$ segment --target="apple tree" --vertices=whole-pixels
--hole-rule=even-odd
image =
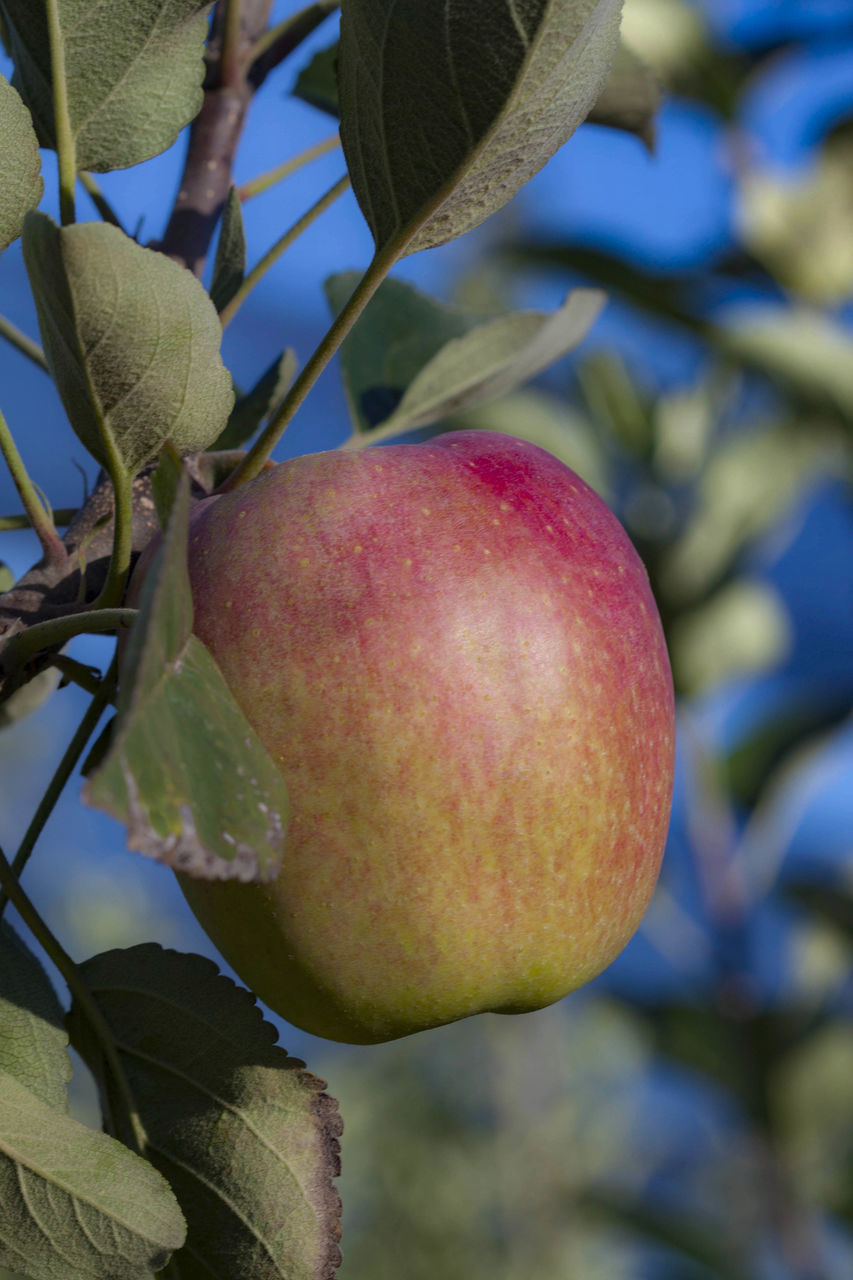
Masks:
[[[288,858],[288,780],[206,645],[195,635],[186,532],[200,504],[263,481],[282,434],[335,354],[339,356],[353,422],[344,453],[356,453],[505,395],[575,348],[604,302],[599,289],[575,289],[556,312],[490,314],[444,304],[388,277],[402,257],[458,238],[504,206],[588,117],[647,136],[656,94],[642,67],[619,44],[620,0],[318,0],[272,23],[272,0],[0,0],[0,25],[15,75],[0,83],[0,249],[20,237],[42,343],[0,319],[0,335],[52,379],[74,436],[100,467],[99,482],[78,511],[55,510],[23,464],[10,424],[0,414],[0,446],[23,508],[2,527],[31,527],[40,542],[42,558],[0,597],[0,671],[3,723],[12,723],[64,683],[82,686],[91,701],[16,851],[0,854],[0,909],[14,907],[19,924],[0,923],[0,1266],[39,1278],[332,1276],[340,1262],[337,1176],[341,1120],[323,1082],[283,1049],[249,993],[221,975],[210,961],[147,944],[72,961],[20,881],[58,799],[82,762],[85,800],[124,822],[129,846],[195,879],[270,883]],[[367,268],[325,280],[331,327],[300,370],[283,333],[281,354],[252,388],[237,387],[219,355],[222,332],[267,270],[350,184],[374,240]],[[342,177],[248,267],[243,203],[310,161],[311,154],[280,160],[278,136],[270,140],[270,171],[238,189],[232,180],[234,158],[254,94],[327,21],[330,46],[301,70],[296,93],[339,120]],[[186,131],[186,163],[167,226],[146,245],[122,225],[95,176],[142,163],[168,149]],[[92,1070],[101,1096],[103,1132],[91,1131],[67,1113],[68,1039]],[[63,650],[84,633],[116,636],[116,655],[103,671],[85,667]],[[656,842],[668,811],[672,691],[662,713]],[[41,151],[56,152],[60,222],[42,212]],[[64,979],[71,1007],[62,1008],[34,944]],[[148,546],[145,584],[128,592],[133,563]],[[77,220],[80,189],[89,194],[101,221]],[[665,692],[669,674],[661,642],[656,678]],[[208,289],[200,282],[216,238]],[[639,672],[649,646],[635,645]]]

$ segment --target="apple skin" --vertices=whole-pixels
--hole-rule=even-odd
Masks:
[[[326,452],[282,463],[234,492],[198,504],[191,521],[189,563],[197,634],[213,653],[235,697],[288,782],[293,810],[282,870],[268,885],[179,878],[191,908],[225,959],[271,1009],[310,1033],[347,1043],[378,1043],[485,1011],[513,1013],[544,1007],[596,976],[635,933],[655,886],[668,826],[673,773],[674,713],[671,673],[661,626],[644,567],[619,523],[593,491],[561,462],[535,446],[495,432],[469,431],[357,453]]]

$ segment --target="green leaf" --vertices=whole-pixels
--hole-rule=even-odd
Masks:
[[[47,1104],[9,1074],[0,1071],[0,1202],[4,1211],[0,1227],[0,1266],[22,1269],[31,1280],[149,1280],[150,1272],[160,1270],[185,1239],[184,1217],[166,1180],[149,1164],[107,1135],[95,1132]]]
[[[42,965],[14,930],[5,922],[0,922],[0,1071],[14,1077],[46,1105],[62,1111],[67,1111],[67,1085],[71,1075],[71,1064],[66,1048],[68,1040],[63,1021],[63,1012],[53,987]]]
[[[262,1016],[249,993],[218,973],[211,961],[146,944],[97,956],[82,965],[84,978],[110,1026],[151,1144],[152,1157],[175,1189],[188,1219],[187,1248],[176,1258],[181,1280],[313,1280],[332,1276],[341,1258],[338,1247],[340,1202],[332,1180],[339,1174],[338,1141],[341,1129],[336,1103],[323,1092],[326,1085],[275,1044],[276,1031]],[[102,1076],[100,1056],[75,1008],[69,1017],[73,1041],[97,1076]]]
[[[219,354],[221,330],[215,309],[201,283],[189,271],[159,253],[139,246],[116,227],[94,222],[59,228],[45,214],[28,213],[24,231],[24,254],[48,362],[71,424],[87,450],[105,467],[115,452],[128,472],[137,472],[168,439],[182,455],[204,449],[220,434],[234,401],[231,380]]]
[[[268,879],[275,875],[282,857],[288,810],[285,781],[236,703],[208,649],[191,633],[193,614],[186,558],[189,503],[188,481],[184,475],[175,499],[168,529],[150,563],[139,601],[140,615],[122,659],[117,728],[107,757],[86,783],[83,794],[87,802],[106,811],[128,827],[128,846],[174,867],[205,878]]]
[[[293,91],[294,95],[307,103],[336,117],[339,115],[339,106],[337,76],[337,66],[339,47],[339,42],[335,41],[332,45],[317,52],[309,63],[299,74]]]
[[[579,1199],[579,1207],[590,1214],[601,1215],[612,1223],[637,1235],[646,1241],[672,1251],[688,1270],[684,1276],[715,1277],[719,1280],[754,1280],[755,1275],[736,1255],[735,1249],[719,1236],[712,1224],[686,1216],[681,1209],[676,1213],[663,1205],[655,1206],[614,1191],[585,1192]]]
[[[37,711],[44,704],[57,688],[61,677],[59,670],[51,666],[39,672],[24,684],[16,687],[12,693],[0,702],[0,731],[10,727]]]
[[[217,312],[221,312],[234,296],[242,283],[246,272],[247,252],[241,201],[234,186],[231,186],[223,212],[214,264],[210,295]]]
[[[37,141],[31,116],[15,89],[0,74],[0,253],[21,234],[26,213],[39,204],[44,187]]]
[[[785,895],[795,903],[816,915],[831,925],[846,938],[848,942],[853,943],[853,893],[849,889],[808,883],[793,883],[785,886]]]
[[[342,141],[354,190],[379,250],[410,253],[446,242],[474,227],[504,205],[541,168],[582,122],[604,87],[617,46],[621,0],[350,0],[343,6],[338,70]]]
[[[295,352],[288,348],[281,356],[277,357],[263,374],[253,389],[237,400],[224,430],[215,443],[215,450],[227,450],[238,449],[250,439],[256,432],[275,412],[294,379],[298,367]]]
[[[593,107],[588,117],[589,122],[621,129],[636,134],[651,152],[654,148],[655,134],[655,118],[661,102],[661,89],[652,71],[640,57],[625,45],[620,43],[605,88]]]
[[[78,169],[102,172],[135,164],[165,151],[200,109],[210,0],[59,0],[70,122],[75,142]],[[34,117],[41,145],[55,147],[54,119],[50,51],[44,0],[0,0],[0,9],[7,19],[16,69],[16,82]]]
[[[399,434],[440,420],[450,414],[499,397],[538,374],[581,342],[599,313],[606,297],[599,291],[579,289],[571,293],[557,313],[519,312],[490,319],[440,302],[402,282],[388,280],[383,283],[342,347],[341,361],[350,409],[360,431],[380,426],[384,435]],[[340,311],[358,279],[355,272],[330,277],[324,286],[332,308]]]
[[[156,467],[151,474],[152,494],[161,530],[166,531],[182,475],[183,467],[180,459],[168,446],[161,453]]]
[[[0,595],[12,589],[16,581],[15,576],[9,567],[5,562],[0,561]]]

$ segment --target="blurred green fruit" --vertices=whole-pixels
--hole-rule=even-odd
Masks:
[[[196,632],[215,657],[234,695],[288,781],[293,812],[282,871],[269,885],[180,879],[190,906],[227,961],[270,1008],[308,1032],[345,1042],[377,1043],[484,1011],[519,1012],[547,1006],[599,973],[622,949],[641,921],[655,884],[667,830],[672,785],[674,720],[671,675],[661,627],[643,566],[620,525],[593,491],[552,455],[510,436],[474,431],[359,453],[327,452],[283,463],[238,490],[198,505],[189,531]]]

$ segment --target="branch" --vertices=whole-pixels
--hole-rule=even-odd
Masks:
[[[162,240],[157,246],[162,252],[182,263],[197,275],[201,274],[214,232],[232,183],[233,162],[249,105],[258,85],[249,79],[247,55],[266,28],[273,0],[242,0],[240,50],[245,71],[230,84],[223,81],[220,69],[226,10],[224,3],[220,0],[208,48],[207,71],[202,109],[190,128],[188,150],[175,204]]]
[[[113,492],[108,479],[102,474],[91,496],[72,521],[63,540],[68,555],[63,565],[49,565],[42,561],[27,572],[10,591],[0,596],[0,667],[4,648],[13,638],[37,624],[86,609],[102,590],[108,575],[113,543]],[[135,479],[132,491],[132,552],[134,559],[160,530],[151,489],[152,465]],[[183,460],[192,480],[192,495],[195,500],[208,496],[243,458],[242,450],[222,453],[197,454]],[[0,677],[0,700],[4,699],[36,673],[37,664],[13,676]],[[81,559],[85,567],[81,582]]]

